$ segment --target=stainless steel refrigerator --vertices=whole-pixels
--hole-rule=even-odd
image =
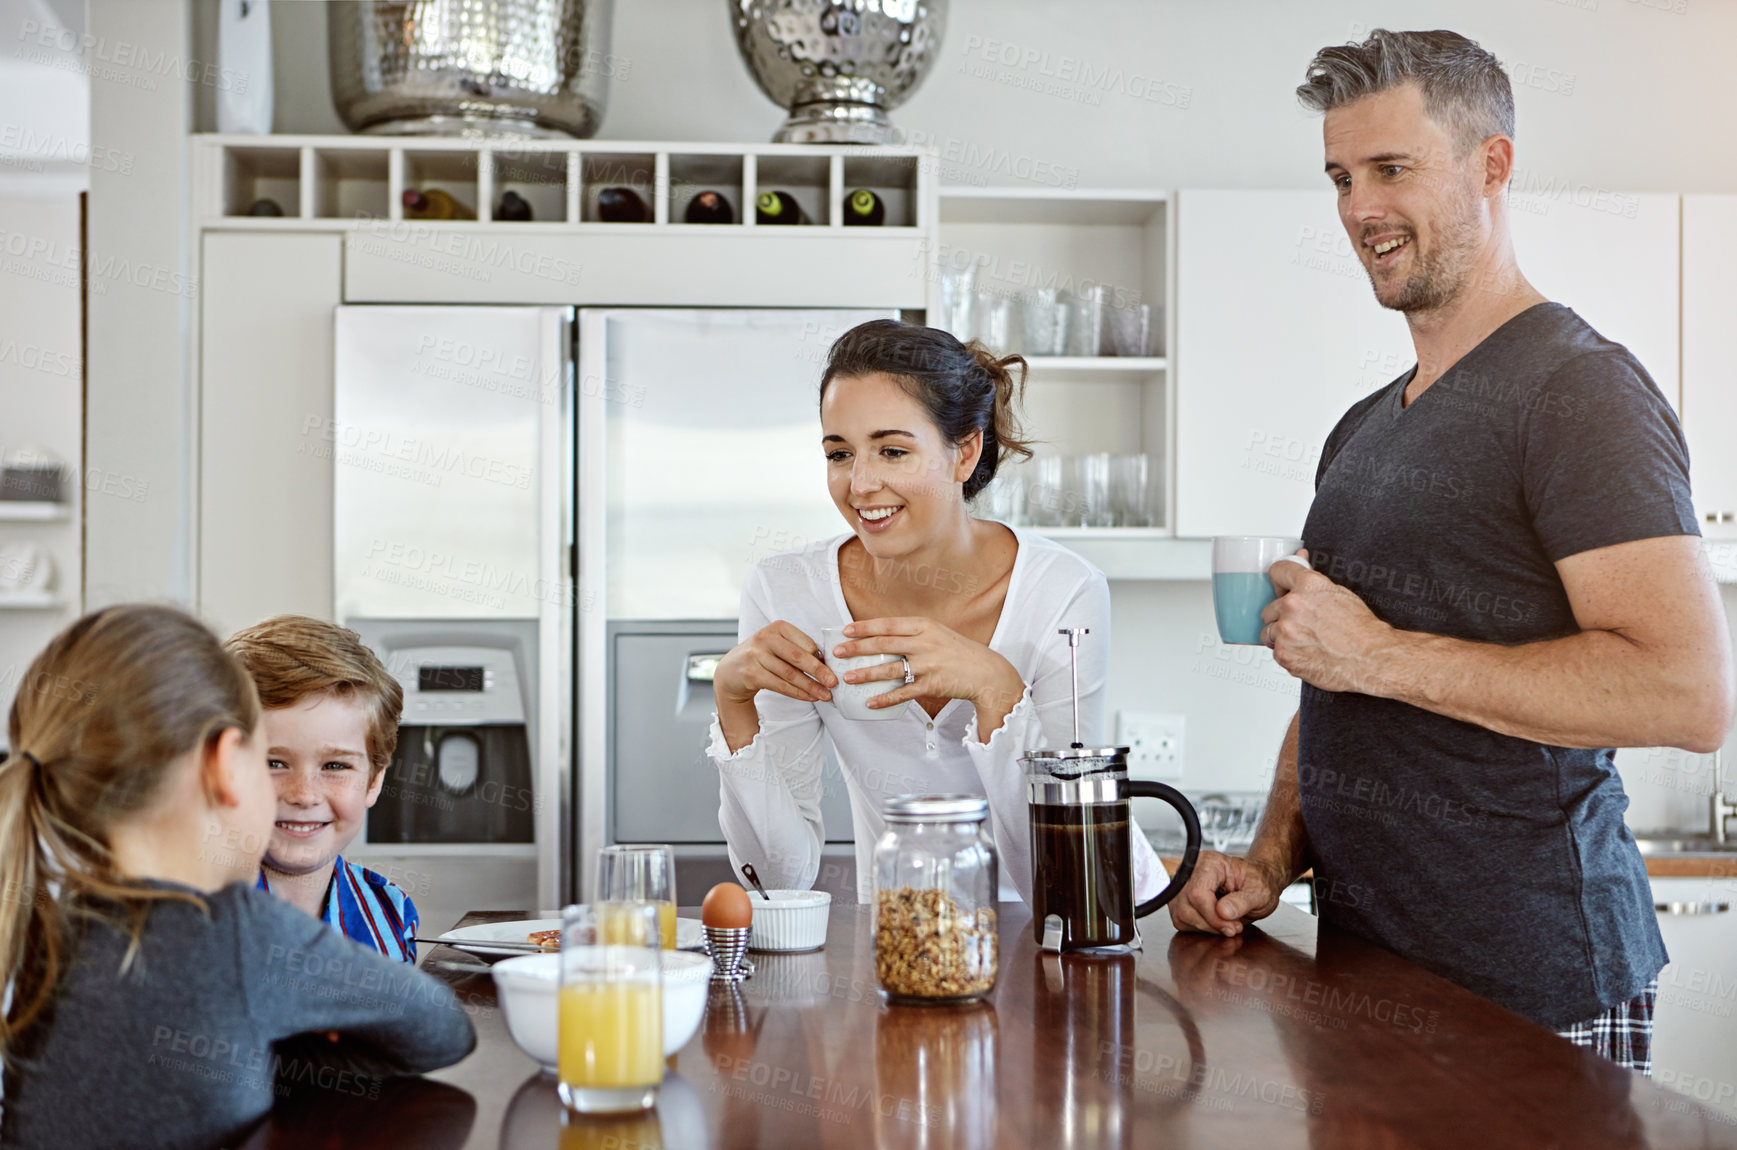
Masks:
[[[826,493],[818,423],[818,381],[830,343],[852,325],[896,311],[351,306],[337,308],[334,458],[336,615],[374,643],[420,710],[406,714],[396,816],[371,821],[375,834],[353,854],[424,877],[425,897],[458,890],[475,905],[558,905],[590,895],[595,848],[613,841],[674,841],[685,899],[726,861],[716,822],[717,778],[703,754],[712,662],[733,643],[741,580],[754,560],[846,529]],[[528,757],[532,842],[499,840],[521,834],[523,820],[461,817],[464,804],[522,802],[508,749],[523,744]],[[849,859],[849,811],[835,775],[825,807],[834,853]],[[465,842],[433,841],[439,827],[518,827]],[[524,738],[496,729],[519,715]],[[445,822],[420,808],[451,805]]]

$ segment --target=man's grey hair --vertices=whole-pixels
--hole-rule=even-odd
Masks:
[[[1305,82],[1296,89],[1298,98],[1307,108],[1324,113],[1364,97],[1414,82],[1420,86],[1427,115],[1452,131],[1463,152],[1495,134],[1514,135],[1514,103],[1510,81],[1497,58],[1470,39],[1450,31],[1390,31],[1378,28],[1362,43],[1326,47],[1317,52],[1307,70]]]

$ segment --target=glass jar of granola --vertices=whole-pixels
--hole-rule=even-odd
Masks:
[[[989,805],[983,796],[962,794],[898,795],[882,806],[887,829],[876,847],[874,929],[876,978],[883,997],[889,1002],[943,1004],[980,1000],[994,989],[998,967],[997,913],[998,861],[994,845],[984,827]]]

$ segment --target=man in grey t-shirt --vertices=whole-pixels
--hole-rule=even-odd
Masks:
[[[1337,191],[1340,217],[1383,305],[1406,314],[1419,365],[1346,413],[1325,444],[1304,537],[1312,570],[1280,562],[1262,639],[1303,688],[1262,823],[1246,860],[1204,852],[1184,896],[1169,904],[1176,927],[1231,935],[1275,909],[1281,889],[1313,865],[1320,915],[1634,1069],[1649,1070],[1651,1005],[1665,956],[1640,856],[1622,821],[1626,803],[1612,747],[1670,745],[1705,753],[1721,746],[1733,716],[1733,670],[1727,626],[1690,506],[1687,451],[1672,409],[1634,356],[1537,292],[1519,272],[1508,233],[1506,193],[1514,162],[1512,92],[1497,60],[1453,32],[1376,32],[1364,44],[1322,49],[1298,95],[1324,116],[1325,168]]]

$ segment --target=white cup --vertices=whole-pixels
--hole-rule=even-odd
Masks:
[[[1215,615],[1222,643],[1231,644],[1259,644],[1263,625],[1261,611],[1278,596],[1267,573],[1275,563],[1287,560],[1309,569],[1309,563],[1293,553],[1303,548],[1303,540],[1283,537],[1223,536],[1214,538],[1212,560]]]
[[[830,688],[833,702],[844,717],[859,720],[881,720],[898,718],[904,708],[899,706],[872,709],[867,706],[867,699],[896,689],[904,684],[899,679],[852,683],[843,682],[844,672],[902,660],[903,656],[895,654],[873,654],[842,658],[833,655],[833,648],[848,641],[841,626],[821,629],[821,653],[824,661],[839,679],[838,684]]]

